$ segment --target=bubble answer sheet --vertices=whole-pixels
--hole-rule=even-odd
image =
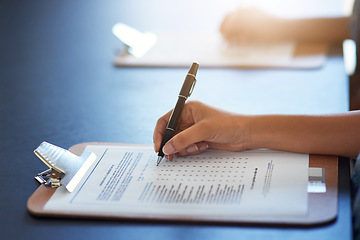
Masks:
[[[170,161],[163,159],[159,166],[156,166],[157,155],[154,151],[152,145],[124,146],[88,145],[84,150],[94,152],[97,157],[93,165],[74,191],[70,193],[62,186],[58,188],[44,207],[45,211],[85,213],[89,214],[104,213],[115,215],[134,216],[156,216],[161,219],[161,216],[185,218],[217,218],[239,216],[302,216],[307,214],[308,208],[308,195],[307,191],[308,179],[309,155],[267,150],[255,150],[240,152],[233,152],[210,150],[198,155],[182,157],[177,157]]]

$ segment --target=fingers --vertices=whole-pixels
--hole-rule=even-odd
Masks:
[[[216,112],[214,109],[210,108],[199,102],[193,101],[195,102],[188,102],[184,107],[178,127],[176,135],[165,144],[163,151],[167,159],[171,160],[176,155],[182,156],[191,154],[191,155],[200,153],[204,151],[209,147],[206,142],[209,137],[209,128],[213,123],[206,120]],[[167,125],[171,115],[172,111],[170,111],[159,119],[156,125],[153,136],[154,148],[157,153],[160,149],[161,142]],[[205,123],[203,123],[203,119],[205,119]],[[215,125],[219,123],[215,121]]]
[[[205,150],[209,146],[204,142],[206,142],[208,133],[206,129],[208,129],[202,123],[198,123],[188,128],[181,132],[176,135],[165,144],[163,151],[165,155],[171,155],[178,154],[182,155],[191,154],[195,154]]]
[[[173,110],[172,110],[160,118],[158,120],[154,130],[153,139],[154,145],[154,149],[157,153],[159,151],[163,136],[165,134],[166,128]],[[190,125],[194,124],[193,117],[193,113],[192,109],[199,109],[202,105],[199,103],[195,101],[191,101],[187,103],[186,103],[182,112],[181,117],[180,124],[182,121],[182,127],[181,125],[179,129],[187,128],[189,124]]]
[[[228,28],[229,22],[228,24],[229,20],[229,15],[225,16],[225,17],[220,26],[220,30],[219,28],[221,34],[222,34],[225,39],[227,39]]]
[[[182,150],[177,153],[178,156],[193,155],[195,155],[201,153],[210,147],[209,146],[207,143],[203,142],[201,142],[193,144]]]
[[[177,156],[179,156],[194,155],[199,154],[203,152],[207,149],[209,148],[209,146],[208,144],[204,142],[200,142],[200,143],[193,144],[189,146],[185,149],[182,150],[176,153]],[[165,158],[171,161],[174,157],[174,154],[170,154],[172,155],[165,155]]]
[[[220,32],[225,40],[226,41],[230,43],[234,42],[233,41],[234,35],[237,35],[234,33],[233,24],[233,14],[228,14],[224,19],[222,23],[221,24],[220,28]]]

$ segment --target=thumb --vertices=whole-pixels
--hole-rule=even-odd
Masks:
[[[165,155],[172,155],[177,153],[185,149],[189,146],[193,144],[207,140],[207,132],[203,126],[203,124],[198,123],[188,128],[177,134],[166,143],[163,148],[163,151]]]

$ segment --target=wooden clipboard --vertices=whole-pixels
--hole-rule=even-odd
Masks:
[[[325,172],[326,193],[308,193],[308,214],[304,216],[238,216],[226,217],[222,216],[210,217],[183,217],[165,216],[130,214],[129,213],[123,214],[99,213],[93,214],[89,213],[65,212],[55,212],[44,210],[44,206],[56,190],[56,188],[51,188],[41,185],[32,195],[28,200],[27,205],[28,210],[33,216],[47,217],[80,218],[115,220],[132,221],[160,221],[210,223],[244,225],[277,225],[305,227],[309,227],[327,224],[333,221],[337,218],[338,190],[338,159],[336,156],[314,155],[310,155],[309,167],[318,168],[323,168]],[[93,142],[78,144],[73,146],[68,150],[77,155],[80,155],[87,145],[111,145],[113,146],[120,145],[124,146],[124,144],[114,143],[105,143]]]

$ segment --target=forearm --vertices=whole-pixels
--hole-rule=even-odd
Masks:
[[[307,19],[303,19],[285,20],[280,22],[275,31],[276,32],[285,39],[296,39],[297,41],[304,42],[341,42],[345,39],[350,38],[350,32],[349,19],[344,17],[345,18],[327,18]]]
[[[339,155],[354,158],[358,155],[360,148],[360,111],[356,111],[338,115],[316,116],[291,116],[279,115],[257,116],[250,117],[248,125],[249,130],[246,144],[248,149],[263,148],[295,152],[316,154]]]

